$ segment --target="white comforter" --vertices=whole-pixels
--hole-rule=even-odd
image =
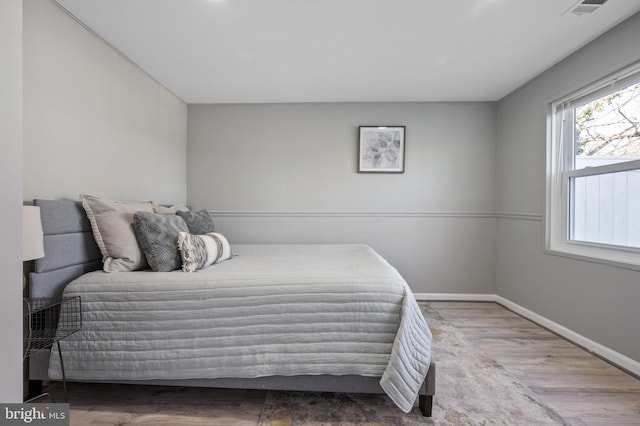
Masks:
[[[411,410],[430,363],[431,333],[408,286],[400,274],[372,249],[363,245],[237,245],[232,248],[238,255],[227,261],[196,273],[148,271],[108,273],[98,271],[87,274],[70,283],[65,290],[65,296],[81,295],[83,315],[82,330],[61,342],[67,378],[81,380],[126,380],[216,378],[251,378],[274,375],[315,375],[319,374],[381,376],[380,386],[405,413]],[[59,359],[54,349],[51,356],[49,375],[54,379],[61,378]]]

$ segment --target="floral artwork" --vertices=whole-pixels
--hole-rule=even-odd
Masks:
[[[399,173],[404,172],[405,126],[360,126],[359,162],[358,172],[376,172]]]

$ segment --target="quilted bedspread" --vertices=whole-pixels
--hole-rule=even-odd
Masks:
[[[198,272],[154,272],[146,271],[107,273],[96,271],[81,276],[66,287],[65,296],[82,296],[82,329],[61,342],[67,379],[101,381],[165,379],[248,378],[276,375],[359,375],[381,377],[380,386],[405,413],[411,410],[430,363],[431,333],[406,282],[392,266],[367,245],[234,245],[234,258]],[[49,374],[52,379],[61,379],[60,364],[55,347],[51,354]]]

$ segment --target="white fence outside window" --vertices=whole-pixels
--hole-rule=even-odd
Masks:
[[[572,178],[572,198],[571,207],[572,211],[571,240],[611,245],[640,248],[640,170],[635,170],[588,176],[581,176]],[[610,157],[577,157],[576,161],[578,168],[599,166],[619,161]],[[634,159],[627,156],[626,160]]]

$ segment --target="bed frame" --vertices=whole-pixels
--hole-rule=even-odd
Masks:
[[[80,202],[36,199],[33,204],[40,207],[44,236],[45,257],[34,261],[34,271],[29,274],[29,297],[61,297],[64,288],[69,282],[85,273],[102,269],[101,254],[95,242],[89,221]],[[370,377],[354,375],[337,376],[333,375],[270,376],[251,379],[241,378],[131,381],[126,383],[226,388],[305,391],[385,394],[379,383],[381,377]],[[50,380],[47,373],[49,356],[49,350],[35,352],[31,355],[29,365],[29,395],[39,393],[43,382]],[[431,417],[432,402],[435,391],[435,364],[432,362],[419,392],[418,404],[423,416]]]

